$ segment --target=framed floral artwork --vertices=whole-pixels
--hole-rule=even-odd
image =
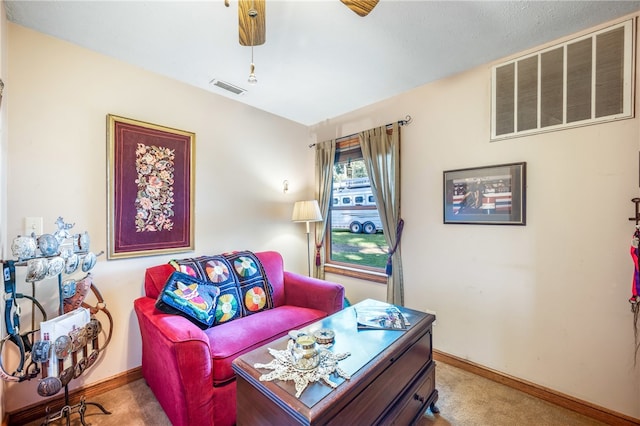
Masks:
[[[108,164],[108,258],[113,259],[193,251],[194,247],[194,155],[195,133],[166,127],[109,114],[107,118]]]

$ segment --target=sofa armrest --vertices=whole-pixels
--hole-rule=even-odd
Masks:
[[[344,287],[340,284],[311,277],[304,276],[293,272],[284,271],[284,282],[285,304],[289,305],[305,307],[316,309],[332,314],[343,309],[344,301]]]
[[[210,424],[213,418],[211,401],[213,390],[213,375],[209,341],[205,333],[199,328],[185,318],[175,315],[162,313],[155,309],[155,299],[142,297],[134,301],[134,309],[138,319],[142,340],[142,374],[163,408],[174,424],[186,425],[193,424]],[[194,417],[209,419],[208,422],[194,422]]]
[[[177,343],[189,341],[200,341],[208,347],[209,341],[204,331],[191,322],[187,319],[178,315],[162,313],[155,308],[155,300],[144,297],[134,302],[134,306],[139,315],[143,315],[150,327],[162,330],[163,337],[172,343]]]

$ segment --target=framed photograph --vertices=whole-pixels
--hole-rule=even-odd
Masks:
[[[463,224],[526,225],[526,162],[521,162],[485,167],[481,167],[444,171],[443,181],[444,187],[444,224],[450,224],[456,223]]]
[[[108,162],[108,258],[113,259],[193,251],[194,247],[194,157],[195,133],[134,120],[109,114],[107,118]]]

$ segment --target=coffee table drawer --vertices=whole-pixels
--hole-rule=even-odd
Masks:
[[[428,404],[435,401],[430,401],[430,398],[434,392],[435,388],[435,363],[431,363],[423,375],[417,379],[415,384],[408,390],[403,402],[397,405],[388,415],[387,420],[383,423],[403,426],[413,424],[417,419],[423,415],[427,408]]]
[[[392,358],[387,361],[390,365],[352,400],[344,410],[331,420],[329,424],[339,425],[352,424],[375,424],[379,422],[384,414],[379,408],[384,407],[391,407],[400,402],[399,398],[406,393],[407,387],[414,382],[420,371],[424,371],[425,366],[431,362],[431,333],[427,332],[397,359]]]

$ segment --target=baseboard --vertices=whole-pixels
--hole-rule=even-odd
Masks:
[[[436,361],[445,363],[518,390],[546,401],[581,414],[609,425],[616,426],[640,426],[640,419],[636,419],[590,403],[494,370],[472,362],[434,349],[433,356]],[[98,395],[142,378],[141,367],[133,369],[91,385],[69,391],[69,402],[72,405],[77,403],[83,395],[88,400]],[[47,406],[52,413],[58,412],[64,405],[64,396],[61,395],[21,409],[13,413],[7,413],[2,422],[2,426],[9,425],[22,425],[45,417]]]
[[[74,405],[78,403],[83,396],[88,402],[96,396],[142,378],[141,368],[138,367],[96,383],[69,391],[69,405]],[[65,401],[64,394],[63,394],[23,408],[15,412],[9,413],[5,417],[8,425],[22,425],[45,417],[48,409],[51,414],[55,413],[62,409],[65,405]]]
[[[433,356],[436,361],[442,362],[510,387],[551,403],[570,410],[612,426],[625,426],[640,425],[640,419],[636,419],[567,395],[526,381],[488,368],[473,362],[433,349]]]

